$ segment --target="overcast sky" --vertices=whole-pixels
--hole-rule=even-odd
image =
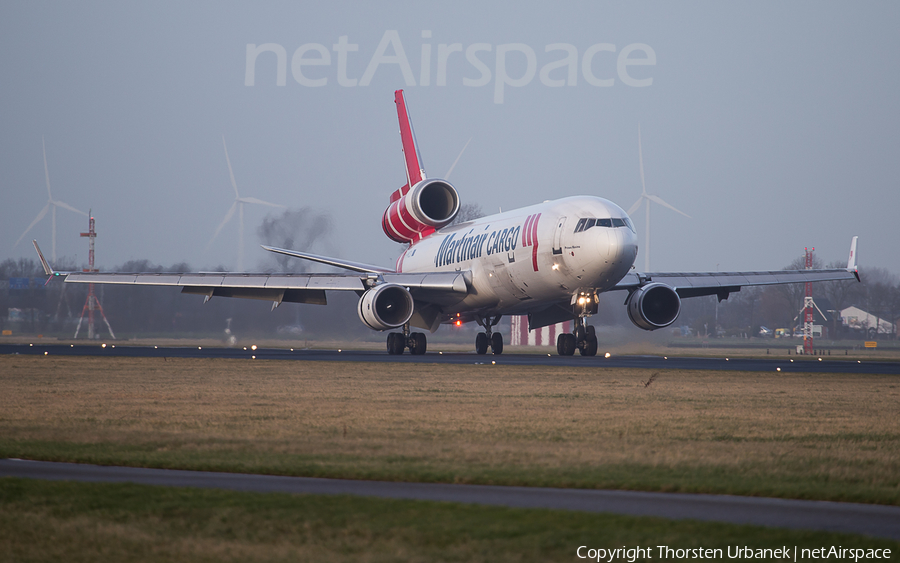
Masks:
[[[37,238],[48,255],[51,244],[50,213],[13,249],[13,244],[47,202],[41,140],[45,139],[52,196],[97,217],[97,264],[106,269],[134,258],[168,266],[185,260],[195,268],[237,267],[237,215],[208,248],[209,241],[234,200],[222,143],[224,134],[240,195],[330,215],[332,236],[312,250],[392,267],[401,247],[382,234],[380,221],[390,193],[405,182],[393,91],[404,87],[427,174],[443,176],[468,140],[472,140],[450,177],[463,199],[490,213],[571,195],[598,195],[629,209],[641,195],[637,127],[641,127],[646,188],[692,218],[658,207],[652,208],[651,267],[658,272],[781,269],[811,245],[825,262],[846,259],[851,236],[860,235],[860,262],[900,273],[898,232],[900,147],[900,4],[891,2],[586,2],[578,4],[461,2],[427,3],[299,2],[275,3],[199,2],[31,2],[0,3],[0,259],[33,256],[29,239]],[[87,262],[86,217],[59,210],[57,255]],[[245,207],[245,269],[256,269],[264,258],[256,231],[271,207]],[[258,55],[248,78],[248,45],[276,45]],[[645,219],[641,210],[633,214],[643,251]],[[276,51],[285,49],[283,86]]]

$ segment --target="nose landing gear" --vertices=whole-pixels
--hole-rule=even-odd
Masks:
[[[481,326],[485,328],[485,332],[478,333],[476,336],[475,346],[477,354],[482,355],[486,354],[489,345],[494,355],[498,355],[502,354],[503,348],[503,336],[500,332],[492,333],[492,327],[498,323],[502,316],[499,315],[495,317],[476,318],[476,322]]]
[[[594,327],[586,324],[586,317],[580,317],[577,322],[578,324],[573,333],[564,333],[559,335],[557,339],[557,350],[559,355],[564,356],[572,356],[577,348],[582,356],[595,356],[598,349],[598,341],[596,336]]]
[[[410,332],[408,322],[403,327],[403,333],[389,333],[387,337],[387,350],[390,355],[402,355],[405,349],[409,348],[411,355],[420,355],[425,354],[427,347],[427,340],[424,333],[414,332]]]

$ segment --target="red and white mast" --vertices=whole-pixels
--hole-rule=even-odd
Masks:
[[[814,354],[813,337],[814,309],[815,305],[812,294],[812,282],[806,282],[805,286],[804,309],[804,326],[803,330],[804,346],[804,354],[810,355]],[[814,264],[812,260],[814,248],[810,249],[805,249],[805,269],[810,270]]]
[[[115,336],[98,300],[94,293],[94,283],[89,283],[88,295],[73,338],[77,338],[86,311],[88,314],[88,339],[92,340],[95,338],[94,321],[94,311],[98,310],[106,325],[111,338],[115,340]],[[94,265],[95,249],[95,239],[97,235],[95,229],[95,220],[91,212],[89,215],[89,231],[85,233],[81,233],[80,236],[89,238],[89,267],[82,270],[85,272],[98,272]]]

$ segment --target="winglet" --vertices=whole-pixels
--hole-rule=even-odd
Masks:
[[[41,251],[36,240],[33,240],[33,244],[37,253],[42,266],[46,275],[51,277],[58,274],[53,270],[44,256]]]
[[[406,190],[410,189],[426,177],[419,152],[415,136],[402,90],[397,90],[395,93],[395,101],[397,108],[403,152],[406,166],[407,177],[408,181]],[[404,191],[401,195],[406,195]]]
[[[853,236],[851,242],[850,253],[848,258],[847,267],[847,271],[854,274],[858,281],[860,281],[858,270],[857,253],[857,248],[858,236]]]

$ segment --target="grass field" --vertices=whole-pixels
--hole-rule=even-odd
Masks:
[[[372,479],[707,492],[900,504],[900,419],[897,415],[900,380],[887,376],[582,369],[477,365],[382,364],[166,359],[16,357],[0,357],[0,456],[130,465]]]
[[[900,383],[894,376],[815,375],[454,365],[0,356],[0,456],[141,466],[372,479],[708,492],[900,504],[900,419],[896,416]],[[849,536],[646,518],[340,497],[275,495],[0,479],[0,561],[102,560],[265,561],[571,561],[578,546],[606,547],[665,545],[688,547],[827,545],[900,548],[900,543]]]

